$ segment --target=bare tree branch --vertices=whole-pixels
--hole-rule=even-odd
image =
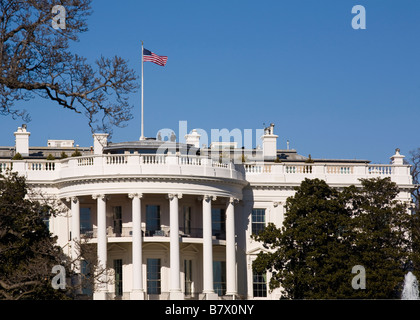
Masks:
[[[114,126],[121,127],[125,125],[128,120],[132,119],[131,108],[128,102],[128,95],[137,90],[137,77],[134,71],[128,67],[128,62],[117,56],[111,59],[102,57],[97,60],[94,67],[88,64],[85,58],[69,51],[69,41],[78,41],[78,35],[87,30],[86,18],[91,14],[90,7],[91,0],[63,0],[59,2],[66,8],[66,28],[62,30],[54,30],[51,25],[53,15],[51,11],[56,2],[52,0],[0,0],[0,114],[23,118],[26,121],[30,120],[28,112],[15,107],[15,103],[22,100],[27,101],[37,95],[55,102],[62,107],[85,115],[92,130],[111,133]]]

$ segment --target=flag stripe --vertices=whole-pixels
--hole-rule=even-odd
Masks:
[[[161,66],[165,66],[166,63],[168,58],[167,56],[160,56],[146,49],[143,49],[143,61],[146,62],[152,62],[156,64]]]

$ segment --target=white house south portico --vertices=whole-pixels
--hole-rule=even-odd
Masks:
[[[262,149],[240,149],[229,143],[212,144],[218,148],[199,148],[199,136],[195,130],[190,133],[185,144],[151,139],[121,143],[109,143],[105,134],[94,134],[93,148],[76,148],[83,155],[57,159],[64,152],[70,156],[76,149],[71,141],[50,142],[48,147],[29,147],[30,134],[23,125],[15,134],[16,144],[12,155],[9,147],[0,147],[0,172],[11,169],[26,177],[28,183],[62,202],[66,207],[65,213],[49,220],[50,231],[58,237],[58,244],[73,258],[78,256],[77,242],[82,241],[97,246],[98,261],[107,271],[93,293],[84,293],[97,299],[279,299],[281,290],[268,291],[269,274],[256,274],[252,269],[252,262],[263,247],[250,236],[272,222],[280,226],[284,217],[286,200],[304,178],[319,178],[336,187],[359,183],[359,178],[390,177],[400,188],[399,200],[409,202],[412,183],[409,167],[402,162],[404,157],[397,149],[389,165],[376,165],[364,160],[337,160],[315,159],[310,162],[294,150],[278,150],[273,124],[264,131]],[[22,160],[12,160],[14,153],[25,155]],[[75,267],[78,272],[84,272],[83,261]],[[49,154],[56,156],[55,160],[46,160]]]
[[[236,265],[234,202],[242,197],[242,189],[246,184],[241,171],[236,169],[234,163],[222,164],[201,156],[189,157],[189,162],[184,162],[181,155],[143,155],[126,153],[122,155],[94,155],[90,157],[81,157],[74,164],[78,169],[71,168],[71,159],[63,171],[59,197],[68,201],[71,213],[72,245],[72,256],[77,257],[75,242],[84,236],[89,238],[88,242],[97,243],[98,260],[104,266],[113,267],[108,252],[111,244],[117,244],[125,249],[122,260],[128,264],[123,270],[123,289],[131,287],[129,296],[133,299],[143,299],[152,295],[172,299],[185,299],[185,269],[193,275],[192,283],[195,292],[186,291],[189,296],[205,295],[201,298],[218,298],[214,291],[213,266],[213,246],[217,247],[218,257],[230,257],[226,264],[226,285],[229,289],[226,294],[237,295]],[[162,256],[160,263],[165,270],[160,276],[168,281],[159,285],[149,280],[149,290],[147,290],[147,261],[149,256]],[[104,299],[112,297],[116,289],[112,288],[109,281],[104,281],[94,294],[94,299]],[[191,265],[193,269],[184,263],[183,251],[195,250]],[[91,227],[85,227],[82,215],[86,208],[90,210]],[[219,213],[218,222],[212,221],[212,215],[217,216],[215,206]],[[131,272],[131,281],[124,275]],[[121,170],[126,165],[128,170]]]
[[[157,242],[164,248],[165,252],[169,251],[169,260],[167,265],[169,282],[166,289],[170,299],[184,299],[184,293],[181,287],[181,246],[185,247],[188,243],[193,244],[198,252],[202,249],[202,257],[197,257],[197,266],[202,263],[203,267],[203,293],[209,296],[214,293],[212,272],[213,264],[213,244],[226,245],[226,256],[235,261],[235,234],[233,202],[241,194],[234,191],[235,187],[239,192],[245,184],[229,181],[229,190],[223,190],[224,185],[217,187],[217,181],[212,180],[213,187],[206,190],[212,194],[197,194],[197,190],[203,187],[203,180],[197,181],[197,185],[186,188],[177,182],[178,188],[173,187],[171,180],[161,178],[157,181],[149,178],[143,182],[141,177],[133,178],[111,182],[112,179],[89,187],[102,192],[94,194],[82,191],[84,181],[74,184],[71,188],[77,187],[78,191],[71,196],[71,220],[72,230],[76,230],[72,237],[73,241],[72,253],[77,256],[75,241],[80,240],[80,209],[91,207],[93,224],[90,242],[97,242],[98,254],[98,259],[105,267],[107,263],[107,250],[109,243],[131,242],[132,270],[132,298],[142,299],[146,291],[143,284],[148,280],[144,279],[145,273],[142,269],[143,254],[142,243]],[[221,234],[215,235],[212,229],[212,201],[219,199],[218,207],[226,211],[226,220],[218,222],[226,225],[226,235]],[[226,280],[232,294],[236,294],[236,271],[226,274]],[[94,298],[103,299],[107,290],[106,282],[96,294]],[[121,216],[116,216],[115,209],[119,207],[126,209]],[[196,279],[195,284],[196,289],[200,288],[200,279]],[[114,183],[118,185],[119,191],[115,190]],[[156,213],[148,213],[153,207]],[[197,275],[202,272],[196,269]],[[153,220],[161,220],[159,224]],[[170,192],[163,191],[170,188]],[[176,229],[180,232],[171,232]],[[235,262],[232,267],[236,268]],[[107,184],[111,189],[106,188]],[[94,200],[93,204],[90,198]]]

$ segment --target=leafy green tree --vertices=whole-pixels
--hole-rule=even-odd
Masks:
[[[65,299],[66,295],[62,291],[53,289],[51,283],[54,274],[51,273],[54,265],[66,265],[66,258],[60,247],[55,244],[56,240],[50,233],[44,221],[51,215],[51,207],[36,201],[32,201],[27,198],[28,191],[25,179],[14,173],[9,173],[0,176],[0,299],[16,300],[25,299],[49,299]]]
[[[72,259],[64,254],[61,247],[56,244],[56,238],[49,231],[46,222],[51,216],[60,214],[57,203],[45,196],[32,189],[27,185],[24,177],[19,176],[15,173],[7,171],[4,175],[0,175],[0,299],[15,300],[40,300],[75,299],[84,298],[82,291],[94,291],[100,283],[110,283],[112,278],[102,279],[104,274],[110,274],[110,269],[101,267],[98,261],[96,245],[90,244],[87,238],[79,240],[75,244],[78,255]],[[57,265],[64,266],[66,275],[66,285],[64,289],[54,289],[52,285],[53,277],[57,275],[52,272],[52,268]],[[83,264],[85,272],[81,275],[79,267]]]
[[[413,218],[411,227],[412,245],[412,250],[413,254],[411,259],[412,263],[413,273],[416,275],[417,279],[420,279],[420,254],[416,254],[420,252],[420,148],[418,148],[410,152],[410,156],[408,164],[412,165],[411,166],[411,174],[413,178],[414,189],[412,190],[413,204],[414,205],[412,209],[413,213]]]
[[[253,265],[253,269],[258,272],[271,271],[273,275],[270,282],[270,289],[281,287],[285,298],[298,299],[353,298],[398,298],[404,276],[410,257],[410,224],[412,220],[406,205],[396,200],[398,188],[389,178],[379,179],[361,179],[361,187],[350,186],[340,192],[328,186],[324,181],[316,179],[312,180],[305,179],[296,190],[296,195],[287,199],[285,217],[283,227],[277,228],[272,224],[253,238],[262,242],[264,247],[271,249],[269,253],[260,252]],[[366,274],[366,289],[353,289],[351,282],[356,275],[351,273],[354,265],[364,266]]]
[[[254,270],[258,272],[271,271],[270,289],[282,286],[285,298],[300,299],[344,298],[349,286],[349,269],[348,256],[350,251],[346,227],[349,223],[350,216],[342,197],[338,191],[328,186],[323,180],[315,179],[305,179],[297,189],[295,196],[287,199],[286,207],[287,211],[283,225],[280,229],[271,224],[262,232],[255,236],[255,240],[262,241],[265,247],[276,251],[272,253],[260,252],[253,265]]]
[[[410,254],[411,244],[410,231],[412,218],[409,214],[407,204],[399,202],[396,198],[399,192],[398,186],[388,178],[376,178],[374,179],[361,179],[362,188],[350,187],[345,191],[353,214],[352,227],[354,234],[353,238],[351,259],[354,264],[362,265],[366,272],[366,289],[354,291],[354,298],[387,299],[400,298],[400,293],[406,270],[410,261]]]

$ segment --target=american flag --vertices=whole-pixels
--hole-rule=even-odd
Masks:
[[[146,49],[143,49],[143,61],[146,62],[150,61],[161,66],[165,66],[166,63],[168,58],[167,56],[160,56]]]

